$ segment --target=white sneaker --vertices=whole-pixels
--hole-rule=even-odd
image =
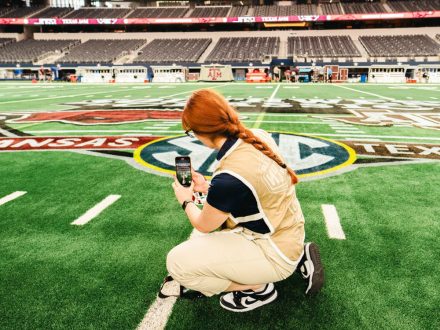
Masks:
[[[275,300],[277,296],[277,292],[273,283],[268,283],[261,291],[255,292],[251,290],[241,291],[236,291],[225,294],[220,297],[220,304],[224,309],[235,312],[246,312],[257,308],[267,304]]]

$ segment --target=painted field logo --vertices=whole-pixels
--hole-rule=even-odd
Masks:
[[[272,132],[271,133],[287,163],[295,170],[300,177],[304,177],[320,175],[330,173],[352,164],[356,160],[355,152],[349,147],[339,142],[316,137],[285,133]],[[186,136],[178,136],[159,139],[151,142],[137,149],[134,156],[136,161],[150,168],[163,173],[174,173],[175,156],[191,156],[192,165],[195,170],[205,175],[210,176],[215,168],[217,152],[210,149],[197,140]]]

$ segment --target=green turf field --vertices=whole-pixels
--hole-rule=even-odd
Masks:
[[[299,137],[322,138],[321,144],[330,140],[357,154],[350,161],[324,171],[322,165],[306,173],[296,190],[305,215],[307,240],[318,242],[326,271],[326,286],[317,297],[305,297],[303,284],[297,274],[278,284],[279,298],[272,304],[252,312],[238,315],[227,312],[219,306],[218,297],[196,301],[179,300],[174,306],[166,327],[173,329],[439,329],[440,277],[439,257],[440,217],[440,85],[334,84],[246,84],[242,83],[132,84],[36,84],[11,82],[0,85],[0,329],[136,329],[155,300],[160,283],[166,274],[165,261],[167,252],[190,235],[192,228],[174,198],[170,178],[164,175],[166,167],[165,153],[177,152],[201,157],[197,152],[199,146],[183,138],[178,114],[191,92],[200,88],[216,88],[237,108],[246,126],[276,132],[288,147]],[[137,138],[169,137],[171,142],[154,143],[139,154],[160,160],[155,166],[146,167],[133,160],[133,147],[122,147],[104,151],[83,147],[76,150],[26,150],[9,146],[24,138],[81,138],[91,136]],[[321,209],[322,204],[336,205],[346,240],[330,239]],[[77,226],[70,224],[110,194],[122,197],[85,225]],[[301,159],[318,162],[326,153],[316,141],[302,140],[297,144]],[[26,191],[22,196],[1,205],[1,199],[17,191]],[[200,162],[200,170],[209,168],[212,156]]]

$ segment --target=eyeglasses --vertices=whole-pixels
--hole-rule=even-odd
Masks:
[[[188,130],[186,131],[185,132],[185,133],[188,137],[192,138],[196,138],[194,133],[192,132],[190,131],[192,130]]]

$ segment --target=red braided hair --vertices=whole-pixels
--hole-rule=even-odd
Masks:
[[[236,137],[251,145],[273,160],[280,166],[288,171],[293,184],[297,183],[298,179],[294,171],[284,163],[282,159],[263,141],[241,123],[237,113],[228,103],[224,97],[212,89],[201,89],[194,92],[188,100],[183,113],[182,120],[182,127],[187,131],[191,130],[198,134],[212,136],[217,136]]]

